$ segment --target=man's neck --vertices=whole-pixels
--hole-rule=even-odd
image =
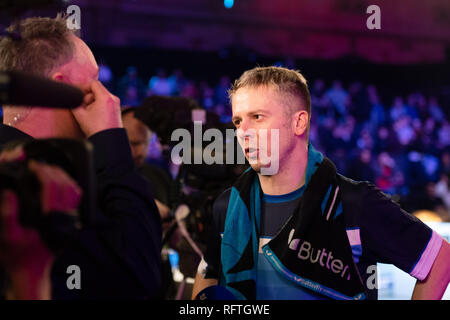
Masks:
[[[302,144],[301,147],[296,148],[296,152],[290,153],[287,159],[280,161],[279,172],[274,175],[266,175],[258,174],[259,179],[262,190],[265,194],[274,195],[283,195],[294,191],[301,187],[305,184],[305,179],[308,157],[308,146]]]
[[[16,122],[8,123],[8,118],[5,117],[4,123],[10,125],[23,132],[37,139],[42,138],[83,138],[81,130],[70,114],[67,110],[50,109],[46,108],[33,107],[25,119]]]

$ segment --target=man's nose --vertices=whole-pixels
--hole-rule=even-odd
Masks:
[[[251,122],[246,119],[242,119],[240,124],[239,127],[241,129],[248,134],[249,129],[253,129],[251,127]]]
[[[236,133],[239,140],[242,141],[248,141],[253,139],[256,138],[256,130],[252,128],[248,127],[241,127],[239,128],[238,128]]]

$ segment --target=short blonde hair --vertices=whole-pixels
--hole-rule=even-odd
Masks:
[[[311,98],[307,82],[303,75],[298,71],[280,67],[271,66],[269,67],[257,67],[244,72],[234,83],[228,92],[230,101],[231,101],[235,93],[241,88],[247,87],[272,86],[276,87],[280,92],[299,98],[302,102],[302,106],[294,110],[288,110],[290,114],[293,112],[300,110],[305,110],[308,114],[307,137],[309,134],[311,111]]]
[[[74,45],[69,36],[73,32],[67,28],[66,17],[59,13],[55,18],[41,17],[33,17],[15,23],[8,27],[7,32],[20,34],[20,39],[15,39],[8,37],[3,37],[0,41],[0,70],[15,70],[24,71],[38,75],[47,76],[56,68],[69,61],[72,57],[74,53]]]

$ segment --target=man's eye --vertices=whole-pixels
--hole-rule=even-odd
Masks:
[[[240,124],[240,120],[236,120],[232,123],[236,126],[238,126]]]
[[[258,114],[255,114],[254,117],[254,119],[258,120],[262,118],[262,115]]]

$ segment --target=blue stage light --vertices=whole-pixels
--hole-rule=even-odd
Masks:
[[[229,9],[233,7],[234,3],[234,0],[224,0],[224,6]]]

